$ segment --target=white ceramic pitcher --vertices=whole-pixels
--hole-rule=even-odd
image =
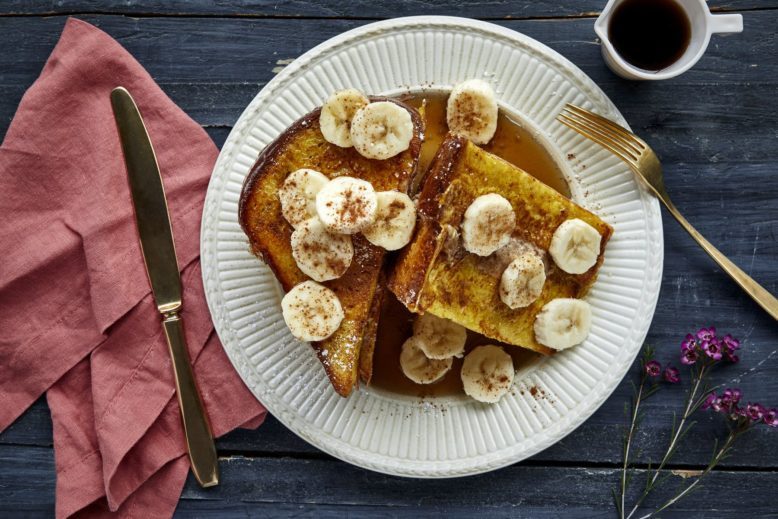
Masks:
[[[743,20],[741,14],[711,14],[705,0],[674,0],[685,12],[690,22],[691,30],[691,36],[689,44],[683,55],[673,64],[663,69],[656,71],[645,70],[631,64],[625,60],[617,53],[608,36],[608,28],[611,16],[618,5],[627,0],[609,0],[595,24],[594,28],[601,41],[602,54],[606,63],[613,72],[624,78],[638,80],[659,80],[671,78],[679,75],[692,67],[702,56],[707,48],[711,35],[715,33],[721,34],[740,33],[743,29]]]

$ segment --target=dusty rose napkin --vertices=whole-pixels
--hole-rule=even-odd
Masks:
[[[210,420],[217,437],[237,427],[257,427],[266,414],[242,383],[228,361],[215,334],[204,297],[199,260],[199,227],[205,190],[218,151],[206,133],[165,95],[139,63],[107,34],[84,22],[71,18],[40,76],[23,98],[0,150],[0,330],[0,431],[8,426],[45,391],[53,418],[57,482],[56,511],[58,517],[80,516],[169,517],[174,511],[189,469],[166,343],[143,266],[123,160],[109,100],[110,89],[123,84],[135,97],[157,153],[168,200],[184,289],[184,318],[189,350]]]

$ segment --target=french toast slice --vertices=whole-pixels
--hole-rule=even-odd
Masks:
[[[359,364],[358,368],[359,378],[364,384],[369,384],[372,378],[373,368],[373,359],[376,345],[379,321],[385,295],[385,277],[382,272],[375,291],[363,337],[359,358]]]
[[[607,223],[517,167],[482,149],[463,138],[449,135],[441,145],[423,180],[417,203],[417,228],[411,242],[401,253],[389,274],[388,287],[408,309],[419,314],[427,312],[453,321],[495,340],[533,350],[548,355],[555,351],[536,342],[533,328],[536,315],[547,302],[556,298],[579,298],[585,295],[595,280],[603,259],[603,251],[613,231]],[[465,211],[476,197],[489,193],[498,193],[510,202],[516,215],[516,228],[508,245],[487,257],[476,256],[463,249],[458,231]],[[554,232],[561,223],[569,218],[578,218],[592,225],[602,236],[601,249],[595,266],[581,275],[568,274],[556,267],[547,252]],[[502,272],[517,254],[529,248],[540,252],[546,266],[547,276],[541,296],[528,307],[513,310],[501,301],[498,290]]]
[[[288,291],[296,285],[309,279],[298,267],[292,255],[290,240],[293,229],[283,217],[278,192],[288,174],[300,168],[312,168],[331,178],[346,175],[369,181],[377,191],[396,190],[406,192],[416,172],[423,133],[423,120],[416,110],[398,101],[371,97],[371,101],[393,101],[411,113],[415,133],[407,150],[387,160],[374,160],[363,157],[352,148],[342,148],[328,142],[323,138],[319,125],[320,108],[315,110],[297,121],[262,152],[245,180],[239,202],[239,223],[249,239],[251,250],[270,267],[284,290]],[[380,308],[380,301],[374,303],[385,254],[383,249],[371,244],[360,233],[352,236],[354,255],[351,265],[342,277],[322,283],[336,293],[343,308],[344,318],[338,330],[326,339],[312,344],[335,390],[342,396],[349,396],[357,382],[362,347],[367,348],[363,363],[363,373],[369,374],[377,324],[371,322],[378,314],[374,307]]]

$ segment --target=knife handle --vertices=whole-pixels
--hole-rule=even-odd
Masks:
[[[164,315],[163,324],[172,360],[178,400],[181,413],[187,447],[193,473],[199,484],[203,487],[208,487],[217,485],[219,481],[218,462],[214,441],[205,411],[196,384],[187,350],[182,317],[176,312],[169,312]]]

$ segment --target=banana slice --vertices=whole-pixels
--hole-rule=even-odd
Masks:
[[[453,357],[462,357],[467,337],[466,329],[455,322],[426,313],[417,317],[413,326],[414,336],[420,340],[419,347],[428,358],[441,360]]]
[[[482,256],[487,256],[507,244],[515,227],[516,219],[515,214],[509,201],[500,195],[495,193],[480,196],[473,201],[465,212],[461,226],[463,246],[467,251]]]
[[[297,285],[284,296],[281,303],[283,317],[292,335],[302,341],[321,341],[332,335],[339,327],[344,317],[344,313],[340,302],[336,294],[331,290],[313,281],[306,281]]]
[[[395,103],[382,101],[369,104],[356,112],[351,124],[351,140],[358,153],[367,158],[383,160],[390,158],[408,149],[414,132],[412,120],[409,112]]]
[[[538,342],[553,349],[562,350],[578,344],[585,340],[590,331],[592,318],[590,305],[585,301],[569,298],[559,298],[552,300],[545,305],[537,316],[534,325],[535,337]]]
[[[534,302],[541,294],[546,278],[544,263],[537,253],[525,252],[512,261],[503,272],[500,283],[499,294],[502,301],[512,309],[524,308]]]
[[[555,231],[549,247],[549,252],[557,266],[564,271],[571,274],[581,274],[589,270],[596,262],[600,252],[601,236],[595,228],[580,219],[570,219],[562,223]]]
[[[352,120],[358,110],[369,104],[369,99],[356,89],[345,89],[332,94],[324,104],[321,109],[319,121],[321,131],[325,140],[340,147],[347,148],[352,146],[351,131]]]
[[[377,210],[377,196],[372,186],[368,181],[346,176],[341,176],[332,180],[323,187],[316,196],[316,206],[317,214],[328,231],[346,234],[353,234],[362,230],[374,222]]]
[[[465,357],[461,371],[461,377],[465,393],[476,400],[486,403],[497,403],[501,397],[509,391],[513,384],[514,374],[513,359],[501,347],[493,345],[484,345],[474,349]]]
[[[316,216],[315,198],[318,193],[330,180],[324,175],[316,170],[303,168],[295,171],[288,175],[278,193],[284,218],[295,228],[302,223],[312,217]]]
[[[465,137],[477,144],[485,144],[489,142],[496,132],[498,117],[498,107],[495,94],[491,86],[483,80],[471,79],[456,85],[449,96],[447,106],[447,121],[449,129],[452,133]]]
[[[416,217],[416,212],[414,203],[406,194],[395,191],[377,192],[377,212],[375,221],[361,232],[372,243],[389,251],[397,250],[405,246],[411,239],[415,225]]]
[[[419,384],[430,384],[442,378],[451,367],[454,359],[450,357],[442,360],[430,359],[426,356],[420,346],[421,339],[416,336],[412,336],[403,344],[400,357],[400,365],[403,372],[407,378]]]
[[[321,282],[339,278],[343,275],[351,264],[354,252],[350,235],[329,233],[319,219],[314,217],[300,224],[291,235],[291,245],[292,255],[301,271],[314,280]]]

